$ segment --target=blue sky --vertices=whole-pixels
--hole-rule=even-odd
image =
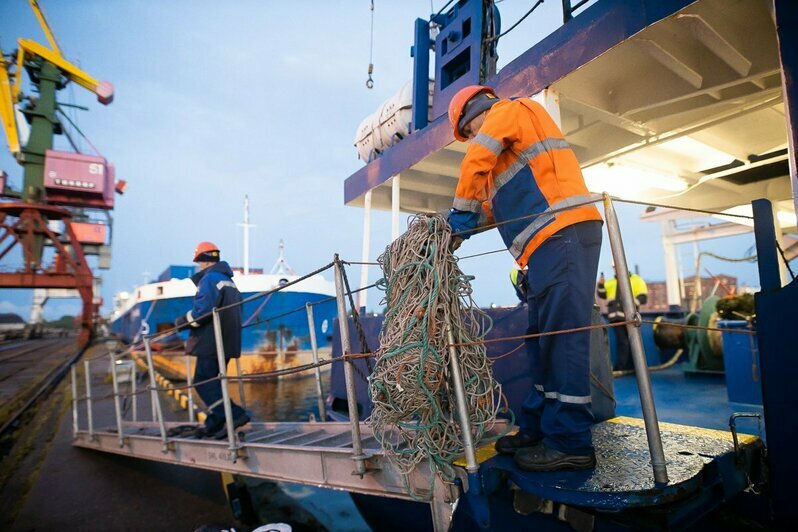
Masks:
[[[197,241],[210,240],[220,245],[224,259],[240,265],[242,201],[249,194],[253,229],[251,264],[269,269],[276,258],[279,240],[284,238],[288,262],[301,273],[327,263],[336,251],[349,260],[360,260],[362,210],[343,206],[343,180],[362,166],[352,145],[355,130],[361,120],[411,78],[413,21],[430,13],[430,1],[375,1],[374,90],[364,86],[369,58],[369,1],[229,1],[41,0],[63,53],[96,77],[115,83],[115,103],[103,108],[90,93],[78,88],[61,91],[60,100],[90,106],[91,112],[77,114],[80,127],[116,168],[117,178],[128,180],[128,192],[116,200],[112,270],[102,272],[106,311],[115,292],[132,288],[149,271],[152,278],[170,264],[188,264]],[[639,222],[640,206],[619,208],[630,262],[639,264],[642,274],[651,281],[665,277],[658,225]],[[512,260],[504,253],[462,262],[462,269],[475,276],[475,298],[481,305],[514,303],[514,294],[506,279]],[[500,68],[561,24],[560,2],[547,2],[499,43]],[[20,36],[47,43],[26,1],[0,0],[0,46],[8,53]],[[377,212],[373,214],[372,258],[378,255],[391,238],[389,214]],[[0,312],[17,311],[27,318],[28,291],[0,290]],[[759,284],[755,266],[707,263],[713,273],[729,273],[752,285]],[[753,244],[753,236],[744,236],[701,247],[739,257]],[[472,238],[460,251],[464,255],[503,247],[496,231]],[[499,3],[506,28],[527,11],[532,2],[509,0]],[[48,318],[78,311],[78,303],[52,301],[46,309]],[[4,149],[0,154],[0,166],[18,183],[21,170]],[[610,270],[606,248],[599,270]],[[378,302],[377,294],[369,296],[369,307]]]

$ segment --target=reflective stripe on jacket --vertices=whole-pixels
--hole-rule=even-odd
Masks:
[[[503,100],[495,104],[488,112],[479,133],[470,144],[463,160],[453,208],[458,210],[484,214],[486,223],[502,223],[498,228],[506,246],[521,267],[526,266],[529,257],[542,242],[561,229],[582,221],[602,219],[594,204],[556,213],[546,212],[589,200],[591,196],[586,186],[577,160],[557,125],[541,105],[527,98],[513,100]],[[517,219],[537,213],[543,213],[537,217]]]

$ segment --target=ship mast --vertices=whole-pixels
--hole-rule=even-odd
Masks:
[[[279,256],[270,273],[270,274],[287,275],[296,275],[296,271],[288,264],[284,257],[284,243],[282,239],[280,239],[279,244]]]
[[[244,214],[243,223],[237,224],[243,228],[243,275],[249,275],[249,232],[250,228],[255,227],[254,225],[249,223],[249,204],[248,195],[245,195],[244,204]]]

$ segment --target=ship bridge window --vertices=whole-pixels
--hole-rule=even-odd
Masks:
[[[163,295],[163,288],[164,287],[161,286],[157,287],[157,295]]]
[[[471,59],[470,54],[471,50],[471,46],[469,46],[447,63],[441,70],[441,89],[444,89],[470,71],[471,64]]]

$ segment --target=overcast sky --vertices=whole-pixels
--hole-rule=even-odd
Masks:
[[[350,261],[361,258],[362,210],[343,206],[343,180],[362,167],[352,143],[357,124],[412,77],[410,52],[414,19],[430,15],[429,0],[374,1],[374,90],[365,89],[369,52],[369,1],[230,1],[40,0],[63,53],[95,77],[113,82],[117,91],[112,106],[100,106],[93,95],[78,87],[60,92],[59,100],[89,106],[92,110],[76,114],[79,125],[108,160],[115,164],[117,178],[128,180],[128,192],[116,201],[112,269],[102,272],[106,312],[115,293],[141,283],[147,271],[151,279],[170,264],[189,264],[198,241],[210,240],[221,246],[223,258],[235,265],[241,263],[241,222],[243,195],[249,194],[253,222],[251,264],[269,269],[277,257],[279,239],[285,239],[287,261],[301,274],[328,262],[336,251]],[[649,281],[665,278],[658,226],[639,222],[640,207],[622,207],[620,211],[629,258]],[[475,296],[479,304],[514,304],[514,295],[507,278],[512,259],[504,253],[462,262],[461,269],[475,276]],[[500,68],[561,24],[560,1],[547,2],[499,43]],[[0,0],[0,45],[6,53],[14,49],[17,36],[47,43],[26,1]],[[15,311],[28,318],[29,291],[0,290],[0,312]],[[372,259],[378,255],[391,238],[388,213],[373,214]],[[706,263],[713,273],[729,273],[752,285],[759,284],[755,266]],[[497,231],[475,237],[461,248],[462,255],[503,247]],[[701,247],[741,257],[754,242],[751,235]],[[499,3],[505,28],[525,13],[533,1],[507,0]],[[0,154],[0,166],[18,186],[22,170],[4,150]],[[48,302],[47,318],[78,312],[77,302]],[[606,242],[600,270],[610,270]],[[379,301],[376,293],[369,298],[370,308]],[[685,248],[685,262],[693,259]]]

